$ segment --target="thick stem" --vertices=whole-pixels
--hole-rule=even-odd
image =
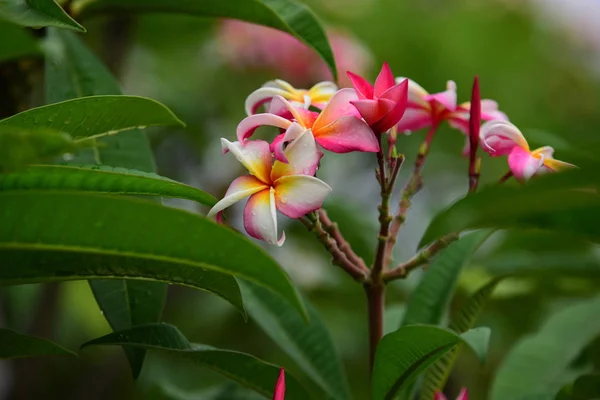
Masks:
[[[371,283],[364,286],[367,298],[368,310],[369,337],[370,361],[370,371],[372,374],[375,359],[376,349],[383,335],[384,308],[385,304],[385,286],[382,284],[373,284]]]
[[[352,249],[350,245],[343,236],[337,224],[329,219],[327,212],[323,209],[319,209],[317,212],[318,217],[324,229],[335,241],[339,250],[341,250],[351,262],[357,266],[362,270],[366,272],[369,271],[363,259],[356,254]]]
[[[471,157],[470,161],[469,170],[469,193],[475,192],[477,189],[480,175],[481,167],[481,157]]]

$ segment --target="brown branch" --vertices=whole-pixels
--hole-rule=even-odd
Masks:
[[[345,254],[348,259],[362,270],[366,272],[369,271],[363,259],[355,253],[348,242],[343,236],[339,229],[338,224],[330,220],[325,209],[318,209],[317,214],[318,218],[323,228],[335,241],[339,249]]]

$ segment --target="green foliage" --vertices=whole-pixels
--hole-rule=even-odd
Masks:
[[[167,178],[155,174],[121,168],[93,165],[73,166],[41,165],[39,166],[32,166],[22,171],[0,175],[0,191],[19,190],[68,190],[137,195],[149,195],[180,198],[192,200],[208,206],[213,206],[217,202],[213,196],[203,191]]]
[[[372,387],[372,400],[392,399],[399,390],[413,382],[419,374],[458,344],[465,343],[470,346],[480,359],[484,360],[490,333],[489,328],[479,328],[460,335],[448,330],[433,326],[423,325],[409,325],[383,337],[378,347],[373,370]]]
[[[166,352],[171,355],[197,363],[212,369],[267,397],[272,397],[279,372],[279,367],[260,360],[248,354],[227,350],[216,349],[210,346],[191,344],[176,327],[165,324],[150,324],[138,326],[131,329],[112,333],[85,343],[82,348],[97,345],[124,345]],[[286,373],[286,399],[293,399],[304,400],[309,398],[308,394],[289,373]]]
[[[241,285],[245,306],[251,316],[267,335],[295,360],[306,374],[327,393],[328,398],[339,399],[350,399],[351,397],[344,371],[332,339],[316,309],[309,303],[305,302],[310,322],[308,325],[292,306],[286,303],[281,302],[277,296],[259,286],[246,282]]]
[[[0,207],[3,223],[0,229],[0,242],[3,282],[13,284],[96,278],[136,277],[193,286],[202,288],[214,279],[205,279],[206,270],[218,272],[220,284],[226,278],[220,273],[233,274],[268,288],[292,304],[298,312],[305,313],[301,300],[286,275],[272,258],[240,234],[197,215],[128,197],[117,197],[75,193],[19,191],[0,193]],[[236,287],[230,285],[236,281],[228,280],[227,300],[239,306]],[[144,297],[138,304],[146,302]],[[10,268],[19,265],[19,269]]]
[[[554,396],[565,382],[561,380],[569,365],[589,342],[600,334],[600,320],[597,316],[600,305],[600,296],[570,305],[551,315],[537,333],[527,336],[514,346],[500,367],[495,377],[490,396],[490,400],[516,399],[526,396],[538,395],[549,396]]]
[[[0,62],[16,59],[25,56],[40,56],[41,50],[34,38],[21,28],[12,24],[0,21],[0,38],[10,38],[10,40],[0,40]]]
[[[587,400],[600,398],[600,374],[586,374],[578,378],[572,383],[563,388],[556,397],[556,400]]]
[[[69,29],[82,32],[86,32],[85,28],[72,18],[57,4],[55,0],[4,0],[0,9],[0,19],[6,20],[21,26],[38,28],[43,27],[55,27]]]
[[[0,359],[7,359],[46,356],[63,356],[65,355],[77,357],[77,354],[51,341],[37,337],[23,334],[7,329],[0,329]]]

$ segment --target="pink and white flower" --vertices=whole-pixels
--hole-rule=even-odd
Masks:
[[[260,140],[250,141],[244,144],[221,139],[224,152],[231,152],[246,168],[250,174],[239,177],[232,182],[223,198],[209,211],[208,216],[213,216],[242,199],[249,197],[243,214],[244,226],[249,235],[257,239],[276,245],[281,246],[285,239],[285,234],[278,235],[276,210],[291,218],[299,218],[321,207],[324,200],[331,191],[331,187],[314,176],[322,154],[318,150],[312,132],[296,124],[292,124],[289,129],[294,132],[296,140],[288,145],[284,152],[288,163],[274,161],[270,148],[269,143]]]
[[[274,126],[285,130],[284,134],[278,136],[274,141],[272,146],[276,159],[286,163],[286,159],[283,149],[285,145],[296,138],[300,130],[289,128],[295,123],[305,129],[310,129],[317,143],[325,149],[337,153],[345,153],[354,151],[375,152],[379,151],[379,143],[370,127],[360,117],[356,108],[350,103],[359,98],[353,89],[341,89],[332,97],[330,101],[320,113],[314,112],[303,108],[295,107],[283,97],[277,95],[272,99],[268,113],[257,114],[246,117],[237,127],[237,138],[243,145],[259,126]]]
[[[466,388],[463,388],[460,392],[456,400],[468,400],[468,393]],[[447,400],[447,398],[444,394],[440,392],[436,392],[435,397],[434,395],[434,400]]]
[[[247,115],[257,114],[255,113],[262,104],[266,105],[276,96],[280,96],[289,101],[294,106],[308,109],[311,105],[322,110],[334,94],[337,92],[338,88],[335,83],[328,81],[321,82],[308,89],[297,89],[287,82],[282,80],[274,80],[266,83],[247,97],[245,104],[245,108]]]
[[[534,150],[530,150],[527,140],[516,126],[506,121],[489,121],[482,126],[480,134],[480,139],[483,150],[493,157],[503,156],[507,155],[510,170],[517,180],[521,181],[525,181],[533,176],[549,172],[559,171],[567,168],[574,167],[574,165],[553,158],[554,149],[548,145]]]

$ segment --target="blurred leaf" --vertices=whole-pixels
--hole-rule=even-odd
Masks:
[[[600,334],[600,319],[597,314],[600,307],[600,296],[582,301],[564,308],[558,312],[551,315],[537,333],[525,337],[512,348],[499,368],[491,390],[491,400],[517,399],[524,396],[537,395],[556,395],[562,383],[560,379],[561,375],[589,342]]]
[[[485,285],[475,292],[461,308],[456,316],[452,318],[449,328],[455,332],[461,334],[466,332],[473,327],[476,321],[489,299],[494,290],[502,278],[497,278]],[[430,367],[426,371],[421,389],[420,396],[420,400],[432,400],[437,391],[442,391],[446,383],[456,361],[461,345],[459,344],[448,352]]]
[[[73,152],[80,148],[84,147],[86,143],[77,143],[73,141],[69,134],[52,129],[44,128],[37,129],[13,127],[7,127],[0,125],[0,173],[21,168],[33,163],[51,160],[63,154]]]
[[[86,32],[85,28],[78,23],[72,18],[53,0],[3,0],[0,9],[0,19],[6,20],[21,26],[38,28],[43,27],[55,27],[69,29],[82,32]]]
[[[306,323],[293,307],[286,303],[281,302],[279,298],[271,292],[251,283],[244,282],[241,286],[245,306],[251,316],[267,335],[295,360],[305,373],[333,399],[351,399],[350,392],[340,359],[331,336],[316,309],[309,303],[305,301],[308,312],[310,323]]]
[[[583,275],[596,274],[600,273],[600,257],[592,251],[577,250],[573,249],[572,251],[564,250],[555,251],[554,248],[549,248],[544,251],[539,250],[529,251],[525,242],[521,251],[513,251],[488,257],[482,262],[488,271],[495,275],[501,276],[510,275],[542,274],[559,273],[571,275]]]
[[[41,51],[36,40],[25,30],[12,24],[4,22],[0,20],[0,62],[19,58],[24,56],[39,55]]]
[[[0,191],[19,190],[70,190],[137,195],[149,195],[180,198],[193,200],[208,206],[213,206],[217,202],[213,196],[201,190],[178,182],[155,174],[121,168],[94,165],[78,166],[39,165],[30,167],[23,171],[0,175]]]
[[[490,333],[490,328],[477,328],[462,335],[458,335],[452,331],[434,326],[424,325],[411,325],[400,328],[395,332],[383,337],[377,349],[372,378],[372,400],[388,399],[393,399],[398,390],[413,382],[426,368],[460,343],[465,343],[470,346],[480,359],[484,360]]]
[[[74,1],[73,12],[84,16],[101,12],[119,13],[128,12],[159,12],[178,13],[212,17],[218,17],[233,18],[277,29],[291,34],[315,50],[327,64],[335,80],[337,80],[336,66],[334,56],[326,35],[319,21],[307,6],[294,0],[205,0],[201,1],[169,0],[104,0],[82,1]]]
[[[408,299],[407,307],[401,326],[419,323],[436,325],[440,324],[455,290],[460,273],[473,254],[490,235],[489,230],[466,235],[451,244],[436,257],[427,269],[418,285]]]
[[[167,107],[151,99],[136,96],[110,95],[79,98],[35,108],[20,113],[0,121],[0,127],[16,127],[33,129],[40,128],[49,128],[68,133],[75,139],[90,138],[116,134],[122,131],[149,126],[166,125],[184,125]]]
[[[238,384],[235,382],[229,381],[221,385],[207,389],[197,391],[186,391],[174,385],[168,384],[162,384],[155,386],[156,390],[165,398],[171,400],[251,400],[263,400],[265,397]]]
[[[45,100],[47,104],[60,102],[81,97],[104,95],[120,95],[121,91],[117,82],[108,70],[74,33],[49,27],[44,43],[45,55]],[[89,282],[98,304],[113,330],[127,329],[132,326],[130,322],[143,323],[159,322],[163,303],[166,296],[166,285],[155,282],[134,282],[111,280],[94,280]],[[147,172],[155,172],[154,157],[148,140],[144,132],[137,128],[125,134],[111,135],[87,141],[96,147],[78,153],[71,162],[74,164],[102,164]],[[145,351],[140,349],[124,350],[132,368],[133,377],[137,377],[140,373]],[[169,110],[162,110],[166,117],[174,118]],[[143,301],[135,296],[143,294]],[[138,308],[137,304],[145,304]]]
[[[67,355],[77,357],[76,353],[64,348],[57,344],[48,340],[33,336],[23,334],[7,329],[0,329],[0,359],[6,359],[32,357],[45,356],[54,356]]]
[[[524,186],[496,185],[461,199],[435,217],[427,229],[421,241],[422,246],[448,233],[481,228],[506,228],[539,229],[547,231],[556,231],[581,237],[596,241],[600,241],[600,229],[590,216],[600,212],[600,198],[596,191],[599,181],[596,169],[572,170],[540,177]]]
[[[42,192],[0,192],[0,210],[3,222],[0,228],[0,263],[4,268],[0,269],[0,283],[16,284],[109,277],[141,278],[193,286],[216,292],[241,309],[241,303],[236,282],[223,273],[230,273],[268,288],[292,304],[298,312],[305,314],[302,302],[287,276],[273,259],[239,233],[195,214],[128,197],[118,197],[78,193]],[[219,282],[218,291],[209,285]]]
[[[561,390],[555,400],[595,400],[600,399],[600,374],[586,374],[576,379],[572,384],[568,385]]]
[[[83,344],[82,348],[95,345],[127,345],[147,349],[163,351],[176,356],[198,363],[214,370],[267,397],[272,397],[280,367],[270,364],[258,359],[251,355],[228,350],[217,349],[203,345],[191,344],[175,326],[164,324],[150,324],[134,327],[130,329],[111,333]],[[302,387],[290,374],[286,372],[286,399],[300,399],[305,400],[309,398],[308,394]]]

